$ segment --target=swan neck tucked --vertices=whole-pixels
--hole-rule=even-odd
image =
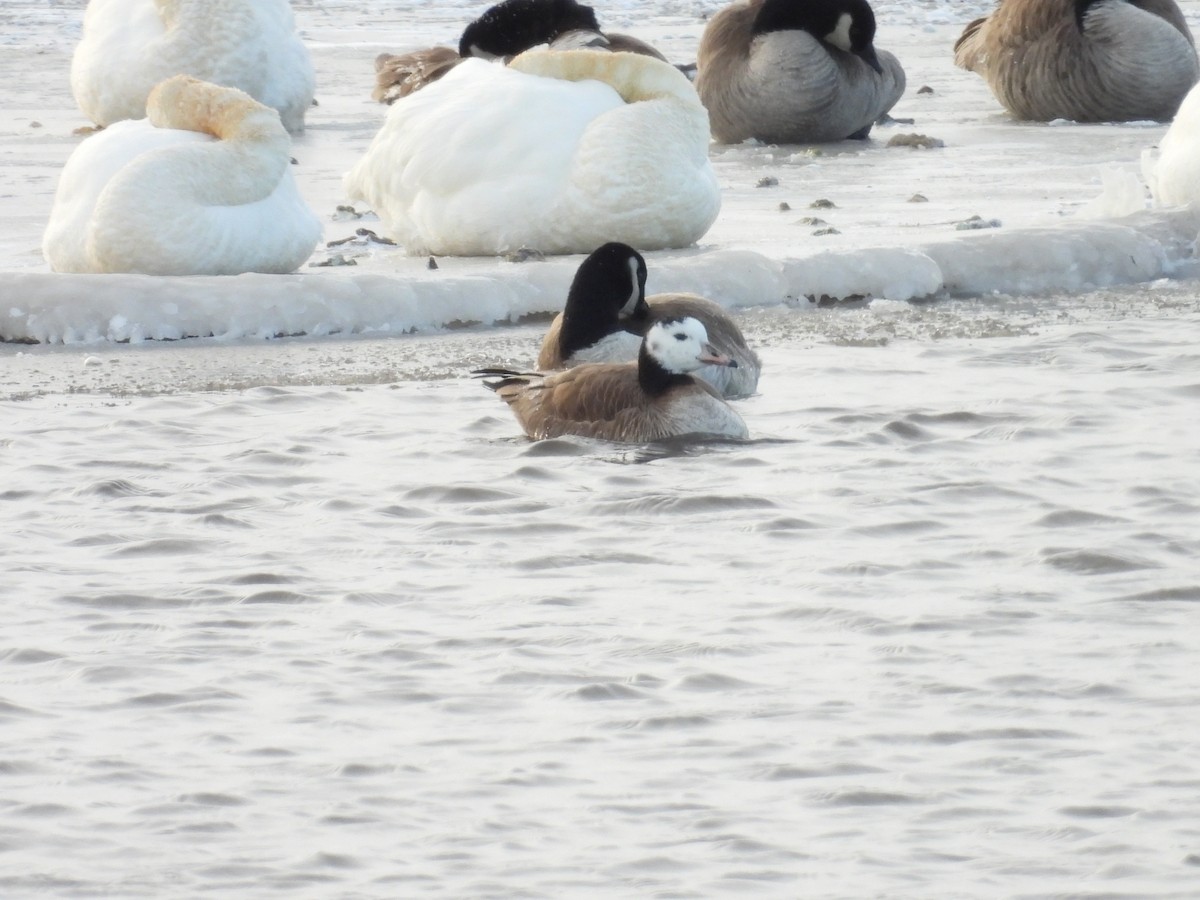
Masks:
[[[509,67],[528,74],[571,81],[595,80],[608,84],[628,103],[651,100],[674,98],[692,105],[699,105],[699,100],[689,79],[672,65],[642,54],[579,49],[566,51],[540,50],[525,51],[510,62]]]

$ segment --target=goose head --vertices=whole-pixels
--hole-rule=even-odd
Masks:
[[[706,329],[698,319],[691,317],[660,320],[652,325],[644,337],[639,355],[638,368],[639,383],[648,394],[659,395],[672,386],[691,382],[691,373],[706,365],[736,368],[738,363],[728,356],[718,353],[709,342]]]
[[[467,26],[460,39],[459,52],[462,57],[474,56],[489,59],[513,56],[540,44],[548,43],[563,33],[575,30],[599,32],[599,25],[592,8],[573,0],[505,0],[490,8]]]
[[[588,256],[577,270],[568,293],[567,307],[596,309],[612,322],[623,316],[644,317],[650,313],[645,298],[647,268],[644,258],[632,246],[619,242],[610,242],[603,245]]]
[[[557,348],[560,355],[565,359],[604,340],[608,335],[619,334],[623,347],[633,344],[633,335],[641,335],[650,316],[650,308],[645,299],[646,265],[642,255],[625,243],[609,242],[594,251],[579,265],[569,289],[558,331]],[[632,319],[626,328],[622,318]]]
[[[878,72],[883,73],[873,43],[876,30],[875,16],[867,0],[765,0],[755,20],[752,30],[756,35],[785,30],[804,30],[816,39],[860,58]]]

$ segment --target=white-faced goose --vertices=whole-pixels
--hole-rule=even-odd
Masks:
[[[720,356],[710,345],[703,325],[696,318],[657,321],[647,332],[636,363],[587,363],[556,373],[522,373],[501,369],[485,369],[474,373],[490,378],[486,383],[509,405],[528,437],[540,439],[569,435],[639,443],[689,435],[700,435],[745,438],[749,435],[743,419],[705,382],[690,375],[703,365],[731,365],[730,359]]]

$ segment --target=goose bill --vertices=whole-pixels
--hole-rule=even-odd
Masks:
[[[711,365],[734,368],[738,367],[737,361],[726,355],[720,353],[710,344],[706,344],[703,351],[697,358],[699,362]]]

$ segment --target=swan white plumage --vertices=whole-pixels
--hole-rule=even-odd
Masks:
[[[226,275],[246,272],[283,273],[293,271],[308,258],[321,236],[323,226],[301,197],[290,170],[291,141],[276,112],[235,89],[216,86],[185,76],[174,76],[153,90],[146,106],[147,119],[120,122],[86,139],[66,161],[43,240],[43,252],[53,271],[76,273],[137,273],[157,275]]]
[[[371,204],[393,238],[413,254],[490,255],[527,246],[549,254],[586,253],[613,239],[648,250],[687,246],[704,234],[720,210],[720,189],[708,157],[708,116],[688,78],[667,62],[628,52],[531,50],[504,65],[467,58],[444,77],[394,104],[364,158],[344,178],[348,197]]]
[[[1165,135],[1159,142],[1157,156],[1145,150],[1142,157],[1143,174],[1148,184],[1155,202],[1159,206],[1174,206],[1200,202],[1200,84],[1187,94]]]
[[[71,89],[82,112],[100,126],[143,117],[147,98],[154,86],[175,74],[186,74],[208,82],[237,88],[278,111],[284,126],[292,133],[303,132],[305,116],[312,103],[316,78],[310,56],[295,32],[294,16],[288,0],[89,0],[84,16],[83,35],[71,62]]]

